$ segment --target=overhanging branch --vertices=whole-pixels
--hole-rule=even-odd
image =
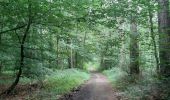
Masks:
[[[27,25],[24,25],[20,26],[7,30],[0,32],[0,34],[7,33],[8,32],[17,30],[25,27]]]

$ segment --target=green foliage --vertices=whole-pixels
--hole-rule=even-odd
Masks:
[[[39,90],[41,91],[36,91],[35,93],[35,91],[27,96],[26,96],[23,98],[30,100],[28,99],[45,100],[49,99],[52,100],[54,99],[55,100],[57,99],[62,95],[66,93],[72,92],[70,91],[75,88],[76,88],[83,83],[84,83],[84,81],[89,79],[90,75],[87,73],[81,70],[75,69],[68,69],[66,70],[58,70],[54,71],[51,75],[46,76],[45,80],[43,82],[43,89]]]
[[[23,72],[23,76],[31,79],[44,80],[47,75],[50,75],[54,73],[51,69],[41,66],[37,67],[33,66],[32,67],[24,68]]]
[[[38,79],[34,77],[28,77],[30,78],[23,76],[24,77],[20,78],[20,81],[19,86],[24,86],[26,87],[30,85],[36,85],[40,86],[40,85],[44,86],[42,88],[38,88],[38,91],[35,87],[29,86],[35,90],[31,92],[33,93],[26,94],[23,98],[27,100],[31,99],[40,100],[45,100],[50,98],[51,99],[55,99],[59,98],[63,94],[71,92],[71,90],[72,90],[78,87],[82,84],[84,83],[84,81],[88,80],[90,77],[89,73],[86,72],[82,70],[76,69],[68,69],[64,70],[60,70],[50,71],[50,74],[45,74],[45,78],[41,79],[42,83],[40,84]],[[2,76],[1,74],[0,81],[0,85],[6,85],[4,86],[11,84],[13,81],[13,72],[6,71],[5,73],[4,71]],[[17,97],[13,99],[19,99]],[[29,74],[31,73],[30,71]],[[49,68],[48,70],[50,70]]]
[[[127,83],[128,79],[127,80],[128,76],[127,78],[128,74],[120,69],[121,68],[115,67],[113,68],[112,69],[103,71],[103,72],[108,78],[111,82],[114,88],[121,89],[125,88],[125,85],[126,87],[129,83],[128,81]],[[122,81],[123,80],[125,81]]]
[[[22,72],[20,80],[20,84],[26,84],[39,81],[45,85],[45,90],[63,94],[70,91],[74,87],[76,87],[89,78],[89,75],[83,71],[70,68],[76,68],[88,70],[107,70],[103,72],[109,77],[114,87],[124,90],[124,93],[131,99],[145,99],[143,95],[149,94],[152,84],[157,84],[157,82],[163,85],[165,84],[152,77],[157,74],[156,70],[158,66],[159,60],[164,62],[164,59],[158,59],[158,63],[155,54],[159,58],[158,53],[160,45],[159,44],[159,37],[157,33],[158,28],[157,19],[159,19],[156,15],[159,10],[161,10],[155,0],[2,0],[0,3],[0,73],[0,84],[12,83],[15,78],[19,68],[22,66]],[[135,57],[138,59],[131,59],[129,55],[135,51],[130,51],[131,38],[132,36],[130,27],[133,21],[135,21],[136,26],[139,37],[135,39],[135,43],[139,48],[139,57]],[[139,61],[140,76],[142,78],[134,81],[134,77],[129,77],[129,66],[131,61]],[[29,22],[31,22],[24,43],[21,42],[24,39],[26,27]],[[24,46],[23,55],[21,55],[21,46]],[[170,43],[166,43],[167,47]],[[168,98],[167,94],[164,98]]]
[[[0,85],[9,85],[13,82],[15,78],[15,74],[17,74],[13,71],[3,71],[3,72],[0,77]],[[29,84],[33,82],[34,81],[30,78],[28,78],[24,76],[22,76],[20,80],[20,84],[24,85],[25,84]],[[36,81],[37,81],[37,80],[36,79]]]
[[[109,70],[105,70],[103,73],[108,77],[113,86],[113,88],[118,89],[120,93],[119,93],[123,99],[138,100],[151,100],[153,99],[168,100],[169,96],[169,79],[164,78],[166,79],[164,81],[160,81],[156,76],[151,74],[147,72],[144,72],[142,77],[141,75],[137,80],[136,77],[134,82],[134,77],[129,76],[128,73],[127,73],[123,71],[119,68],[116,67]],[[152,70],[148,68],[147,70]]]
[[[57,94],[62,94],[70,92],[73,88],[77,87],[81,84],[86,80],[89,79],[89,74],[86,73],[86,72],[79,70],[73,69],[70,69],[66,70],[56,70],[55,73],[47,77],[45,81],[44,80],[44,84],[45,90],[46,90],[50,92],[55,92]]]

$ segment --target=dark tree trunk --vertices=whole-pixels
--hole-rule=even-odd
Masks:
[[[52,61],[51,56],[48,56],[48,67],[51,68],[52,68]],[[49,45],[49,52],[53,52],[53,45],[52,41],[48,41],[50,42],[48,43]],[[52,40],[52,35],[50,33],[50,39]]]
[[[131,20],[131,29],[130,44],[130,74],[133,75],[138,75],[140,73],[139,66],[139,50],[138,39],[137,26],[136,21],[133,17],[133,20]]]
[[[73,59],[72,52],[73,54],[72,49],[72,48],[67,47],[68,53],[69,53],[68,56],[68,68],[73,68]],[[67,44],[69,45],[73,44],[72,43],[71,39],[68,38],[67,40]]]
[[[59,65],[59,37],[57,35],[57,56],[56,63],[58,67]]]
[[[0,76],[2,74],[2,70],[3,66],[1,60],[0,62]]]
[[[74,63],[75,67],[78,67],[78,54],[79,53],[75,52],[75,58],[74,56],[75,61],[74,59],[75,65]]]
[[[3,23],[4,16],[3,16],[1,17],[0,17],[2,22],[1,25],[1,29],[0,29],[2,32],[4,25],[4,21]],[[2,74],[2,70],[3,66],[1,59],[0,61],[0,74]],[[2,34],[0,34],[0,49],[2,45]]]
[[[169,18],[169,0],[158,0],[159,6],[160,10],[159,8],[158,17],[159,33],[160,34],[159,45],[159,49],[160,65],[160,75],[165,76],[170,76],[170,31],[169,27],[170,29]]]
[[[0,75],[2,72],[2,64],[0,60]],[[1,47],[2,35],[0,33],[0,49]],[[1,27],[1,31],[3,28],[3,24]]]
[[[22,73],[22,69],[24,65],[24,47],[25,46],[21,45],[20,54],[21,59],[20,60],[20,64],[19,71],[13,84],[3,93],[1,94],[9,94],[13,91],[11,90],[15,90],[14,89],[18,83],[20,79],[20,77]]]
[[[157,71],[159,74],[159,68],[160,70],[159,63],[159,59],[158,52],[156,44],[155,36],[154,32],[153,19],[153,15],[151,11],[151,9],[149,6],[149,18],[150,26],[150,30],[152,41],[154,48],[154,54],[156,62]]]
[[[23,35],[22,40],[20,44],[20,65],[19,70],[16,77],[15,81],[13,83],[7,90],[0,94],[0,95],[9,94],[14,90],[16,86],[19,82],[20,78],[22,74],[22,69],[24,66],[24,46],[27,36],[29,32],[30,27],[32,22],[31,17],[32,19],[31,14],[31,6],[30,2],[28,8],[29,12],[28,10],[29,14],[28,19],[28,23],[25,31]]]
[[[68,68],[72,68],[71,65],[71,59],[72,58],[68,57]]]

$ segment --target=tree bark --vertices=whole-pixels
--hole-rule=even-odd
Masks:
[[[57,54],[56,57],[57,55],[56,63],[58,67],[59,64],[59,36],[57,36]]]
[[[133,17],[132,19],[134,20],[131,20],[131,30],[130,45],[130,74],[133,75],[138,75],[140,73],[139,66],[139,49],[138,40],[137,25],[136,21]]]
[[[149,6],[149,18],[150,26],[150,30],[152,41],[154,48],[154,54],[156,62],[157,72],[158,74],[160,69],[159,63],[159,59],[157,47],[155,37],[154,31],[153,20],[153,13],[152,15],[151,10]]]
[[[106,65],[106,63],[105,59],[104,59],[109,48],[109,44],[107,40],[106,45],[104,49],[101,53],[100,62],[100,67],[103,71],[103,69],[107,69],[105,65]],[[108,67],[108,66],[107,65],[107,67]]]
[[[2,31],[1,30],[0,34],[8,33],[7,32],[13,31],[24,28],[26,25],[21,25],[23,26],[18,26],[14,28],[8,30]]]
[[[2,61],[0,59],[0,76],[2,72]],[[1,49],[2,39],[2,35],[0,33],[0,47]],[[1,26],[1,31],[3,28],[3,23]]]
[[[86,42],[87,34],[85,31],[83,42],[83,46],[85,46]]]
[[[71,47],[69,48],[67,48],[69,54],[68,55],[68,68],[73,68],[73,51]],[[67,40],[67,44],[70,45],[72,45],[72,43],[71,39],[68,38]]]
[[[78,65],[78,54],[76,50],[75,52],[74,56],[75,54],[74,59],[74,67],[76,67],[77,69]]]
[[[74,65],[73,60],[73,50],[71,46],[70,48],[70,59],[71,67],[72,69]],[[70,38],[70,43],[72,47],[72,40]]]
[[[170,76],[170,31],[169,27],[170,29],[169,16],[169,0],[158,0],[159,8],[160,8],[158,12],[158,19],[159,33],[160,37],[159,35],[159,49],[160,65],[160,75],[165,76]]]
[[[2,64],[0,60],[0,76],[2,73]]]
[[[29,2],[28,10],[29,14],[28,18],[28,22],[25,32],[24,32],[22,40],[20,46],[20,63],[19,72],[17,74],[16,78],[14,82],[7,90],[2,93],[1,94],[1,95],[5,94],[9,94],[14,90],[16,86],[19,82],[22,72],[22,68],[24,67],[24,46],[27,36],[29,32],[30,27],[32,22],[31,17],[31,5]]]

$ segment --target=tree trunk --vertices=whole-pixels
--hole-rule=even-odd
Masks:
[[[52,63],[51,56],[48,56],[48,65],[49,63],[48,67],[51,68],[52,68]],[[49,42],[49,52],[53,52],[53,45],[52,41],[50,41]],[[50,39],[52,40],[52,35],[50,33]]]
[[[59,65],[59,36],[57,36],[57,56],[56,63],[58,67]]]
[[[159,73],[160,68],[159,65],[159,59],[158,52],[156,44],[155,36],[154,31],[154,30],[153,26],[154,28],[153,23],[153,13],[152,15],[151,10],[149,6],[149,18],[150,26],[150,30],[152,41],[154,48],[154,54],[156,62],[157,72]]]
[[[103,69],[104,65],[104,56],[105,55],[101,54],[100,61],[100,67],[103,71],[104,67]]]
[[[20,64],[19,71],[13,84],[4,92],[1,94],[10,94],[14,89],[18,83],[20,79],[20,77],[22,73],[22,69],[24,65],[24,47],[22,43],[20,51],[20,55],[21,59],[20,60]]]
[[[103,69],[108,69],[105,67],[109,67],[104,65],[106,65],[106,60],[104,59],[109,48],[109,44],[107,40],[106,45],[104,49],[101,53],[100,63],[100,67],[103,71]]]
[[[160,75],[165,76],[170,76],[170,32],[168,28],[170,28],[169,19],[169,1],[167,0],[158,0],[159,8],[160,8],[158,13],[158,17],[159,33],[160,34],[159,41],[159,49],[160,65]]]
[[[1,60],[0,62],[0,76],[2,74],[2,70],[3,66]]]
[[[71,67],[72,69],[74,65],[73,60],[73,53],[72,44],[72,40],[70,38],[70,45],[71,43],[70,52],[70,59]]]
[[[22,40],[20,44],[20,63],[19,72],[17,74],[16,78],[14,82],[7,90],[0,94],[0,95],[9,94],[14,90],[16,86],[19,82],[22,72],[22,68],[24,67],[24,46],[27,36],[29,32],[30,27],[32,22],[31,17],[32,19],[31,12],[31,5],[29,2],[28,11],[29,15],[28,13],[29,17],[28,15],[28,23],[25,31],[23,35]]]
[[[133,20],[131,22],[131,30],[130,45],[130,74],[133,75],[138,75],[140,71],[139,68],[139,52],[138,39],[137,26],[136,21],[133,17]]]
[[[69,53],[68,56],[68,68],[73,68],[73,51],[71,47],[69,48],[67,48]],[[67,39],[67,44],[71,46],[72,44],[72,43],[71,39]]]
[[[85,31],[83,42],[83,46],[85,46],[86,42],[87,34]]]
[[[3,21],[4,17],[3,15],[1,18],[2,23],[1,24],[1,33],[3,31],[4,23]],[[3,67],[2,60],[0,60],[0,76],[2,73],[2,69]],[[2,48],[2,45],[1,47],[2,43],[2,34],[0,34],[0,48]]]
[[[0,61],[0,76],[2,72],[2,61]],[[2,35],[0,33],[0,47],[1,49],[1,45],[2,41],[1,43],[2,39]],[[3,28],[3,24],[1,27],[1,31]]]
[[[75,61],[74,65],[77,69],[78,65],[78,54],[76,50],[75,55],[74,60],[75,58],[74,63]]]
[[[120,55],[119,60],[119,67],[123,69],[124,70],[126,65],[126,61],[125,63],[126,59],[126,52],[125,54],[126,50],[126,46],[125,48],[126,43],[124,42],[126,42],[125,39],[125,33],[121,33],[120,40],[121,44],[120,42],[120,52],[119,57]]]

